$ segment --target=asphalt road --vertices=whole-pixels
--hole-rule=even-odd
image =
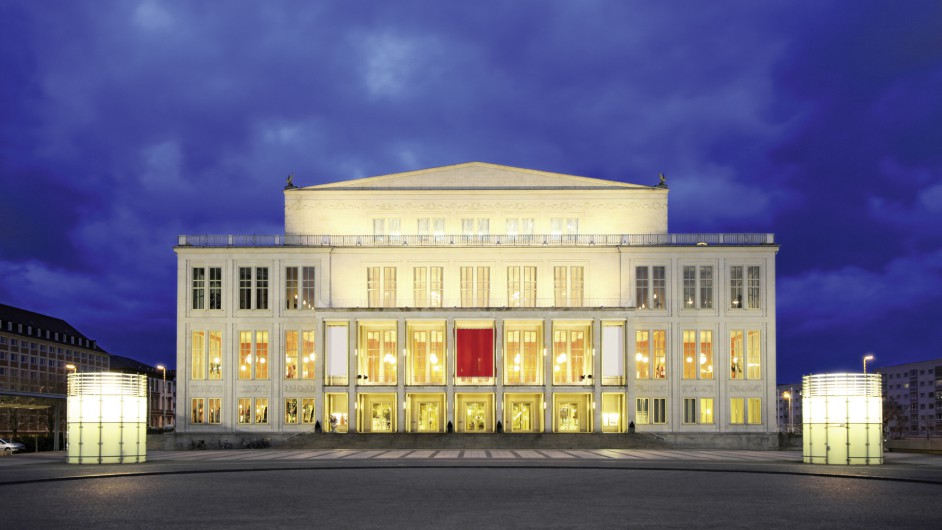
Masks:
[[[329,459],[313,464],[291,464],[275,457],[249,463],[237,459],[189,462],[170,458],[139,466],[66,466],[56,463],[0,467],[0,521],[5,528],[156,528],[170,525],[186,528],[597,528],[655,527],[758,528],[867,528],[884,527],[939,528],[942,515],[942,467],[905,463],[866,469],[828,466],[824,475],[818,469],[791,462],[684,461],[681,457],[645,470],[643,465],[604,461],[542,462],[526,459],[499,462],[492,459],[434,462],[425,459],[347,462]]]

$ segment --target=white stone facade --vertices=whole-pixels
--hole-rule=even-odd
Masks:
[[[632,426],[639,431],[682,433],[770,433],[776,431],[775,344],[775,245],[771,234],[670,234],[667,230],[667,186],[645,186],[477,163],[285,190],[285,235],[270,236],[181,236],[178,245],[178,399],[184,411],[177,420],[177,432],[292,433],[321,428],[362,432],[625,432]]]

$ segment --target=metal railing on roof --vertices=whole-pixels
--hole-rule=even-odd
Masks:
[[[658,246],[751,246],[774,245],[774,234],[768,233],[670,233],[666,234],[590,234],[568,235],[304,235],[296,234],[274,235],[179,235],[177,246],[204,247],[452,247],[527,247]]]

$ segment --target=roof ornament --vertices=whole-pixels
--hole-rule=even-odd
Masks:
[[[293,184],[293,173],[287,177],[285,188],[286,189],[292,189],[297,187]]]
[[[663,172],[659,172],[658,177],[659,175],[659,182],[656,187],[661,188],[668,188],[668,186],[666,183],[666,177]]]

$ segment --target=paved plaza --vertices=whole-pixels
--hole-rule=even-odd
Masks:
[[[171,523],[186,528],[275,528],[333,526],[344,528],[470,528],[785,527],[793,528],[906,526],[910,528],[939,528],[942,517],[942,455],[887,453],[884,466],[830,466],[802,464],[800,451],[649,450],[294,450],[260,449],[254,450],[150,451],[144,464],[106,465],[68,465],[64,453],[26,453],[0,459],[0,506],[9,528],[42,527],[159,528]]]

